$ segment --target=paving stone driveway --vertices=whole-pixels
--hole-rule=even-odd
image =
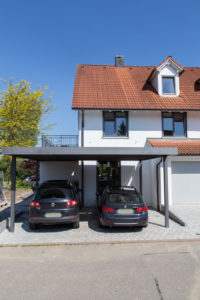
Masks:
[[[173,240],[190,239],[198,239],[200,236],[191,231],[189,227],[183,227],[171,220],[169,229],[164,227],[164,216],[156,211],[152,210],[149,210],[149,226],[146,228],[98,228],[95,211],[81,214],[80,229],[73,229],[71,225],[46,226],[42,226],[38,229],[34,231],[30,231],[28,224],[28,209],[27,211],[28,202],[24,203],[22,212],[18,211],[18,215],[16,219],[15,229],[15,233],[10,233],[7,229],[0,233],[0,245],[31,245],[35,244],[38,245],[44,244],[67,243],[71,244],[74,243],[83,243],[120,242],[143,241]]]
[[[186,228],[193,233],[200,236],[200,204],[192,205],[187,204],[183,205],[178,204],[170,207],[170,210],[184,222],[186,223]]]

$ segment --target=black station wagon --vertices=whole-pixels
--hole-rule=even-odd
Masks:
[[[139,226],[146,227],[148,224],[148,209],[143,200],[141,196],[138,192],[134,187],[125,187],[122,186],[118,187],[107,187],[103,192],[101,196],[97,195],[97,209],[99,224],[101,226],[110,226],[108,227],[117,226]]]
[[[68,223],[66,224],[72,223],[74,228],[79,228],[79,205],[78,194],[75,186],[71,183],[67,181],[61,180],[51,180],[45,182],[41,184],[36,193],[33,201],[30,202],[29,211],[29,225],[30,229],[35,229],[38,224],[47,224]]]

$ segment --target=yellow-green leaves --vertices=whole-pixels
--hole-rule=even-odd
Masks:
[[[37,139],[40,132],[40,123],[43,117],[49,113],[53,108],[50,100],[51,96],[47,97],[45,95],[46,86],[35,91],[32,91],[30,87],[30,83],[22,79],[19,83],[13,84],[12,78],[7,87],[7,89],[0,92],[0,146],[8,146],[12,147],[27,146],[35,146],[37,143]]]

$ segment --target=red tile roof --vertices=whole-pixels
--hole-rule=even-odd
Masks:
[[[153,109],[158,110],[200,110],[200,91],[194,89],[195,82],[200,78],[200,68],[192,67],[185,67],[183,72],[180,75],[180,97],[163,97],[159,96],[152,86],[147,80],[155,67],[127,66],[121,68],[109,65],[78,65],[76,75],[72,107],[74,109],[88,108],[93,109],[144,109],[149,110]]]
[[[175,141],[169,140],[158,140],[148,139],[149,144],[153,147],[177,147],[178,149],[178,154],[181,155],[200,155],[200,140],[173,140]]]

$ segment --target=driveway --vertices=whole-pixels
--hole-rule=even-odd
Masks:
[[[80,229],[73,229],[71,225],[43,226],[36,230],[30,231],[28,224],[28,208],[31,197],[16,206],[16,214],[17,212],[15,227],[15,233],[10,233],[6,228],[0,235],[0,245],[26,245],[65,244],[76,244],[99,243],[135,242],[140,241],[153,241],[172,240],[199,239],[200,237],[196,232],[190,230],[190,227],[183,227],[171,220],[170,219],[169,228],[164,228],[165,220],[163,215],[156,211],[149,209],[149,226],[146,228],[99,228],[97,222],[96,214],[95,210],[82,212],[80,216]]]
[[[200,204],[193,205],[185,204],[186,205],[176,204],[178,205],[173,205],[170,207],[170,211],[171,211],[186,224],[186,229],[187,229],[194,234],[199,235],[200,237]]]

